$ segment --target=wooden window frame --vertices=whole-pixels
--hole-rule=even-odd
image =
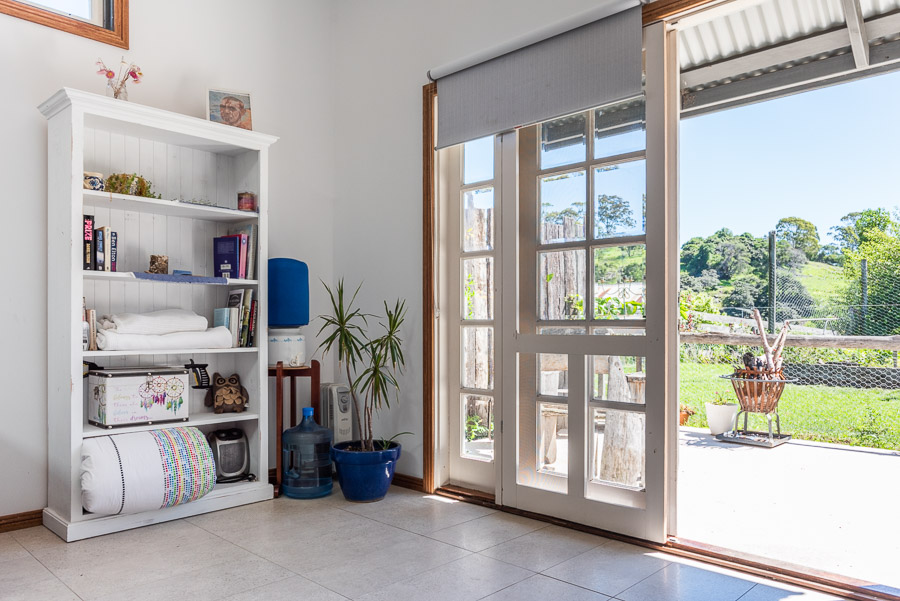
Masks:
[[[129,49],[129,0],[112,0],[113,12],[113,26],[112,30],[65,15],[57,13],[35,6],[12,0],[0,0],[0,13],[5,14],[62,31],[125,49]]]

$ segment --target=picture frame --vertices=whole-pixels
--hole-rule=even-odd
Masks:
[[[250,93],[230,91],[218,89],[208,89],[206,105],[207,119],[210,121],[244,129],[252,130],[252,114]]]

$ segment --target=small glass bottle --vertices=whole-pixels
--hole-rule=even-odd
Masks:
[[[293,498],[315,498],[325,496],[331,493],[333,488],[331,451],[332,441],[332,431],[316,424],[313,417],[314,409],[306,406],[303,410],[303,418],[300,424],[284,432],[282,436],[283,448],[282,467],[283,471],[282,492],[287,496]]]

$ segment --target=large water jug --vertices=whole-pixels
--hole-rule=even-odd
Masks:
[[[293,498],[313,498],[325,496],[331,493],[333,484],[332,477],[332,460],[330,454],[332,443],[332,431],[318,425],[313,418],[313,408],[306,406],[303,410],[303,418],[300,424],[284,432],[282,436],[283,444],[283,468],[282,491],[286,496]]]

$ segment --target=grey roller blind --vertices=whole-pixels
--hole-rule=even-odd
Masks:
[[[438,149],[505,131],[639,95],[642,88],[642,27],[640,6],[636,6],[438,78]]]

